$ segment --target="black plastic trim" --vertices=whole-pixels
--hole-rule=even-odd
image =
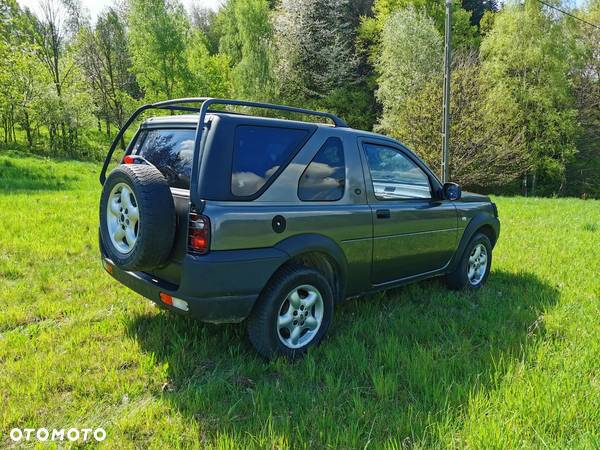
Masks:
[[[484,226],[489,226],[494,230],[495,238],[491,245],[494,245],[498,238],[500,233],[500,224],[499,220],[488,213],[481,212],[471,219],[464,231],[458,247],[452,259],[449,264],[447,272],[452,272],[462,257],[466,247],[476,232]]]
[[[120,269],[105,254],[100,241],[100,247],[104,264],[110,264],[112,268],[110,274],[121,283],[164,308],[208,322],[239,322],[249,315],[258,296],[275,271],[290,258],[284,251],[272,248],[224,251],[214,251],[202,256],[186,255],[181,264],[181,273],[180,282],[178,286],[163,281],[143,272],[131,272]],[[189,307],[189,313],[176,308],[163,304],[160,300],[160,291],[186,301]]]
[[[347,288],[347,283],[348,263],[344,252],[340,246],[333,240],[323,235],[311,233],[296,235],[283,240],[276,244],[274,248],[284,251],[288,255],[290,259],[305,253],[316,252],[322,253],[330,257],[335,261],[338,278],[338,289],[336,301],[344,299]]]
[[[178,290],[169,289],[169,286],[154,279],[150,276],[142,272],[127,272],[113,265],[111,261],[105,258],[105,263],[112,264],[111,276],[140,295],[149,299],[162,308],[183,315],[187,315],[199,320],[216,323],[235,323],[244,320],[250,313],[259,294],[198,298],[191,297]],[[184,311],[178,308],[163,303],[160,298],[160,293],[165,293],[185,301],[188,305],[189,311]]]

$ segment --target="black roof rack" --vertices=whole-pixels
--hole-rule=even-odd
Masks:
[[[121,128],[115,138],[110,148],[106,157],[99,177],[102,185],[105,182],[107,169],[114,152],[125,132],[140,114],[149,109],[162,109],[176,111],[196,112],[200,114],[197,130],[194,154],[194,162],[197,162],[196,158],[202,137],[206,113],[216,113],[220,112],[227,113],[227,111],[208,109],[212,105],[225,105],[240,106],[296,113],[325,118],[331,120],[336,127],[348,127],[348,125],[340,118],[334,114],[289,106],[239,100],[204,97],[192,97],[190,98],[184,98],[168,100],[144,105],[138,108]],[[187,106],[187,104],[201,103],[200,107]]]
[[[227,111],[211,110],[208,108],[212,105],[225,105],[240,106],[281,111],[298,113],[308,115],[325,118],[331,120],[336,127],[348,127],[348,125],[339,117],[331,113],[324,112],[301,108],[284,105],[228,99],[210,98],[181,98],[154,103],[150,106],[157,109],[163,109],[196,112],[200,113],[204,110],[206,112],[225,112]],[[202,103],[202,107],[195,107],[183,106],[188,103]]]

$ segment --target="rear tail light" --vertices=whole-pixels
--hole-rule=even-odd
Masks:
[[[171,305],[173,304],[172,297],[172,296],[163,292],[160,292],[159,296],[160,296],[161,301],[166,304]]]
[[[204,254],[209,251],[210,243],[210,223],[209,218],[205,216],[192,211],[189,215],[188,247],[189,253]]]

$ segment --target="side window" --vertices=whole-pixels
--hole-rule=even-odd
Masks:
[[[269,181],[282,165],[286,163],[303,143],[308,135],[308,130],[288,128],[253,126],[238,126],[235,131],[232,166],[231,189],[232,194],[239,197],[246,197],[254,195]]]
[[[344,194],[345,184],[345,167],[344,150],[340,138],[330,137],[319,150],[311,162],[304,171],[300,179],[298,189],[298,195],[301,201],[336,201],[342,198]]]
[[[431,198],[431,189],[428,177],[415,163],[402,153],[390,147],[372,144],[365,144],[364,148],[376,198],[381,200],[398,199]]]

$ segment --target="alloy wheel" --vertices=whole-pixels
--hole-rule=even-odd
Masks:
[[[107,208],[107,226],[109,235],[113,245],[120,253],[125,254],[130,253],[133,249],[137,240],[139,231],[139,210],[137,201],[135,195],[130,187],[125,183],[118,183],[113,188],[109,196]]]
[[[467,276],[470,284],[474,286],[478,285],[483,279],[486,273],[488,262],[488,255],[487,250],[484,244],[478,243],[473,249],[469,257]]]
[[[322,296],[318,289],[311,285],[302,285],[289,292],[280,307],[277,319],[277,333],[280,340],[285,346],[291,349],[295,349],[305,346],[313,340],[317,334],[323,321],[324,311],[324,304]]]

